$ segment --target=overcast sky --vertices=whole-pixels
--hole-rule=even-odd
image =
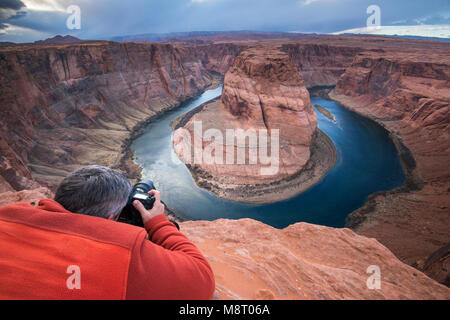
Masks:
[[[381,25],[416,25],[421,24],[450,25],[450,0],[275,0],[91,0],[0,0],[0,41],[27,42],[43,39],[59,34],[68,34],[84,39],[108,39],[113,36],[149,33],[160,33],[184,31],[213,31],[244,30],[267,31],[288,31],[329,33],[366,26],[368,15],[366,11],[369,6],[375,4],[381,8]],[[71,4],[80,7],[80,29],[69,30],[66,23],[71,14],[66,11]]]

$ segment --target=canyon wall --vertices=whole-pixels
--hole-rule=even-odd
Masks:
[[[376,238],[394,252],[401,260],[426,272],[443,283],[450,285],[450,252],[447,247],[450,242],[449,225],[450,218],[449,151],[449,107],[450,101],[449,44],[435,41],[380,37],[360,37],[336,37],[325,39],[308,39],[283,43],[282,47],[289,55],[301,74],[307,87],[336,87],[330,95],[323,91],[324,97],[334,99],[350,109],[374,120],[387,129],[397,147],[407,178],[405,186],[390,192],[379,192],[370,196],[363,207],[350,214],[346,225],[361,234]]]
[[[251,43],[239,42],[226,42],[212,43],[205,45],[197,45],[193,46],[189,40],[184,47],[190,50],[192,56],[196,56],[202,63],[204,67],[210,70],[224,75],[232,65],[236,57],[243,51],[251,47]]]
[[[340,76],[344,73],[346,69],[352,62],[356,54],[362,51],[362,48],[349,46],[335,46],[325,43],[290,43],[282,45],[282,50],[288,53],[291,59],[302,76],[306,87],[335,86]]]
[[[352,64],[340,78],[335,89],[329,96],[356,112],[373,119],[389,130],[397,145],[404,168],[407,173],[407,181],[405,187],[389,192],[381,192],[371,196],[365,206],[357,210],[349,216],[347,225],[356,230],[360,234],[375,238],[388,247],[402,260],[419,268],[423,268],[428,257],[436,251],[447,246],[450,241],[449,227],[450,215],[450,119],[450,60],[448,54],[450,45],[443,44],[430,50],[400,50],[375,53],[364,52],[356,56]],[[450,263],[448,248],[442,259],[439,278],[443,282],[450,283],[448,267]]]
[[[97,42],[88,42],[83,44],[3,47],[0,51],[1,132],[0,145],[0,191],[19,190],[38,187],[38,183],[52,188],[69,172],[78,166],[95,163],[120,168],[122,158],[123,145],[137,125],[166,110],[175,107],[182,101],[197,95],[216,80],[216,76],[207,71],[200,60],[190,54],[189,50],[167,44],[148,44]],[[135,172],[126,172],[131,177],[136,176]]]
[[[339,78],[351,64],[355,56],[359,53],[367,49],[360,46],[357,41],[349,41],[349,39],[340,40],[327,38],[323,40],[315,39],[304,39],[292,41],[266,41],[262,43],[264,47],[282,51],[287,53],[291,61],[300,73],[306,87],[308,88],[326,86],[335,86]],[[210,40],[209,44],[200,44],[194,45],[196,41],[185,41],[184,46],[192,51],[192,54],[198,57],[206,68],[224,75],[232,65],[236,57],[249,48],[261,47],[261,42],[247,41],[231,41],[226,42]],[[382,50],[377,47],[368,49],[377,51]]]

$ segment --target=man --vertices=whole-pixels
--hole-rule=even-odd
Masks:
[[[164,215],[164,206],[160,200],[160,193],[155,190],[149,191],[156,199],[152,209],[147,211],[139,201],[132,203],[141,214],[145,229],[115,221],[127,202],[132,187],[124,176],[108,168],[99,166],[88,166],[72,173],[62,181],[55,194],[55,200],[44,199],[35,207],[27,203],[17,203],[0,208],[0,299],[211,299],[214,289],[214,276],[208,262],[200,252]]]

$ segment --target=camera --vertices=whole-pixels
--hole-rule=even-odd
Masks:
[[[148,192],[155,189],[153,182],[150,180],[144,180],[134,185],[130,194],[126,205],[120,214],[117,221],[133,225],[140,227],[144,227],[141,215],[137,209],[133,206],[133,202],[136,200],[140,201],[144,206],[146,210],[151,210],[153,207],[155,201],[155,197],[153,195],[149,195]],[[169,219],[169,220],[179,231],[180,229],[178,224],[175,220]]]
[[[150,180],[144,180],[134,185],[130,194],[126,205],[119,216],[118,221],[140,227],[144,227],[144,225],[140,214],[137,209],[133,205],[133,201],[137,200],[141,202],[147,210],[151,210],[153,207],[155,201],[155,197],[153,195],[149,195],[148,192],[155,189],[153,182]]]

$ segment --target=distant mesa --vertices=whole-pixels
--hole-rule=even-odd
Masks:
[[[315,38],[326,35],[283,32],[265,32],[259,31],[240,30],[236,31],[205,31],[183,32],[159,33],[151,33],[117,36],[111,37],[109,40],[117,42],[125,42],[129,41],[134,42],[183,42],[187,41],[191,44],[199,43],[208,43],[214,41],[238,41],[261,40],[290,39]]]
[[[58,35],[57,36],[43,40],[36,41],[33,43],[38,44],[65,44],[82,42],[83,40],[80,39],[69,35],[64,36]]]

